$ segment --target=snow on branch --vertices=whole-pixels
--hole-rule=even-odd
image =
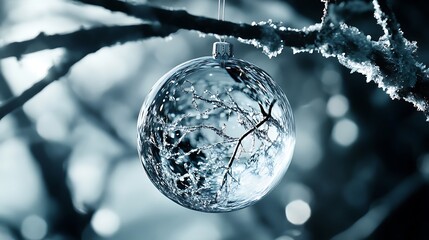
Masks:
[[[88,4],[101,7],[114,12],[121,12],[129,16],[141,19],[149,24],[125,26],[108,26],[82,30],[67,34],[60,34],[48,36],[41,34],[33,39],[21,42],[11,43],[0,48],[0,58],[13,57],[19,57],[24,54],[61,47],[71,51],[81,51],[81,47],[102,47],[146,38],[152,36],[159,36],[164,37],[181,29],[198,31],[202,33],[233,37],[241,41],[263,49],[266,54],[271,57],[279,54],[284,46],[293,48],[295,53],[304,52],[318,52],[327,57],[334,57],[353,72],[359,72],[366,76],[368,81],[373,81],[394,99],[403,99],[413,104],[418,110],[423,111],[429,118],[429,72],[425,65],[416,60],[416,43],[412,43],[405,39],[393,13],[385,0],[373,0],[372,4],[374,15],[385,34],[377,40],[373,40],[354,27],[344,23],[338,13],[342,10],[359,12],[368,7],[354,1],[324,0],[325,6],[322,22],[302,29],[293,29],[271,21],[250,24],[221,21],[204,17],[192,15],[183,10],[169,10],[144,4],[136,5],[127,2],[116,0],[70,0],[84,5]],[[0,112],[4,112],[5,105],[1,105]]]
[[[378,24],[383,28],[384,35],[377,40],[372,40],[370,36],[365,35],[355,27],[346,24],[330,14],[332,14],[342,8],[347,8],[347,2],[338,3],[330,3],[335,1],[327,1],[325,8],[325,13],[318,37],[317,49],[324,57],[336,57],[339,62],[351,70],[351,72],[358,72],[366,76],[368,81],[374,81],[381,88],[389,94],[392,99],[403,99],[413,104],[419,110],[424,112],[429,119],[429,72],[425,65],[416,60],[416,53],[417,47],[415,42],[409,42],[403,35],[393,13],[389,7],[386,0],[373,0],[374,14]],[[310,52],[315,50],[305,48],[299,50]]]
[[[297,52],[312,52],[317,51],[326,57],[336,57],[339,62],[354,72],[358,72],[366,76],[368,82],[373,81],[394,99],[403,99],[413,104],[419,110],[424,112],[429,119],[429,74],[426,66],[416,60],[416,43],[411,43],[404,37],[394,14],[388,5],[387,0],[373,0],[374,15],[385,34],[379,39],[375,41],[361,32],[356,28],[342,22],[337,13],[343,10],[358,12],[368,7],[357,1],[342,1],[324,0],[325,4],[324,15],[320,24],[316,24],[300,30],[288,28],[268,21],[250,25],[246,24],[236,24],[229,22],[220,22],[216,20],[192,15],[182,10],[169,10],[146,5],[133,5],[117,0],[74,0],[83,3],[99,6],[112,11],[116,11],[148,21],[154,21],[160,24],[185,29],[220,35],[236,37],[245,42],[262,48],[270,57],[279,54],[283,46],[291,47]]]

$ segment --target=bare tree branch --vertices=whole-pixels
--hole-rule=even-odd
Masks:
[[[36,50],[32,51],[30,46],[37,46],[37,43],[44,43],[45,49],[50,49],[58,47],[64,47],[69,50],[60,63],[56,66],[51,67],[46,77],[38,82],[18,96],[10,99],[0,105],[0,119],[16,109],[20,107],[50,84],[67,74],[71,67],[87,55],[94,52],[103,47],[135,40],[148,38],[156,36],[164,37],[178,30],[170,27],[163,28],[156,26],[144,24],[140,25],[120,27],[102,27],[89,30],[81,30],[70,34],[46,36],[42,34],[34,39],[23,42],[9,44],[0,49],[0,59],[3,52],[5,57],[12,56],[19,56],[26,53],[42,50],[40,47]],[[59,46],[58,42],[62,43]]]
[[[192,15],[183,10],[169,10],[157,7],[146,5],[135,5],[125,2],[117,0],[73,0],[73,1],[102,7],[113,12],[121,12],[140,19],[148,21],[157,22],[164,26],[165,25],[188,30],[195,30],[204,33],[211,34],[215,34],[251,40],[262,40],[268,38],[279,37],[285,46],[299,48],[308,47],[314,44],[317,38],[317,31],[298,31],[291,29],[282,29],[284,30],[269,28],[258,25],[252,25],[244,23],[239,24],[226,21],[219,21],[215,19]],[[274,32],[275,36],[272,35]]]
[[[424,111],[429,121],[429,77],[428,70],[425,65],[417,61],[415,53],[417,49],[416,43],[411,43],[404,37],[396,18],[387,0],[373,0],[374,9],[375,11],[374,15],[377,20],[379,25],[383,28],[384,35],[380,41],[387,41],[390,52],[388,58],[382,58],[377,55],[374,59],[376,64],[383,66],[382,71],[387,73],[392,72],[397,76],[392,78],[398,86],[397,93],[398,97],[414,104],[419,110]],[[390,60],[390,64],[384,64],[386,59]]]
[[[55,81],[67,74],[72,66],[77,62],[87,55],[87,52],[67,52],[60,63],[51,67],[46,77],[41,80],[28,89],[24,91],[21,95],[11,98],[4,103],[0,107],[0,119],[20,107],[50,84]]]
[[[105,26],[88,29],[82,29],[71,33],[50,35],[46,35],[43,33],[32,39],[20,42],[16,42],[5,45],[0,48],[0,58],[15,57],[19,58],[23,55],[49,49],[64,48],[71,50],[77,50],[81,51],[89,47],[93,48],[96,47],[101,48],[105,46],[110,46],[116,44],[122,44],[127,42],[145,39],[151,37],[165,37],[177,31],[177,28],[169,27],[162,27],[158,25],[138,24],[139,25],[119,26]]]

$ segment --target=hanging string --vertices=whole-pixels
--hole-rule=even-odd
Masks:
[[[218,0],[218,20],[224,21],[225,19],[225,6],[226,0]],[[220,37],[220,42],[225,41],[225,37]]]
[[[218,3],[218,20],[220,20],[224,21],[225,19],[225,6],[226,0],[219,0]]]
[[[223,0],[222,15],[222,21],[225,21],[225,8],[226,0]]]

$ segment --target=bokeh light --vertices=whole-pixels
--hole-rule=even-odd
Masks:
[[[21,232],[24,237],[29,240],[38,240],[43,239],[46,235],[48,230],[48,226],[46,221],[42,217],[35,215],[30,215],[24,219],[21,225]]]
[[[305,223],[310,218],[311,214],[311,209],[308,203],[302,200],[298,199],[288,203],[285,209],[286,217],[288,221],[295,225],[301,225]]]
[[[112,210],[107,208],[103,208],[96,211],[92,219],[91,220],[91,225],[95,232],[99,235],[103,237],[109,237],[113,235],[119,230],[121,222],[119,216]]]
[[[106,163],[102,156],[96,155],[84,155],[79,154],[73,157],[68,169],[68,176],[70,183],[70,187],[74,190],[74,195],[73,195],[75,207],[82,212],[86,212],[85,206],[94,204],[97,200],[101,193],[101,189]]]
[[[332,131],[332,138],[338,145],[346,147],[351,145],[352,144],[357,140],[359,132],[359,129],[356,123],[350,119],[344,118],[335,123],[335,124]]]
[[[332,67],[328,67],[324,72],[323,70],[321,77],[321,81],[323,85],[323,89],[328,93],[333,94],[337,94],[340,92],[341,88],[342,78],[339,72]]]
[[[349,108],[349,104],[348,99],[344,96],[340,94],[338,94],[330,97],[327,103],[327,113],[332,117],[340,117],[344,116],[347,112]]]
[[[295,239],[289,236],[281,236],[279,237],[278,237],[274,240],[293,240]]]

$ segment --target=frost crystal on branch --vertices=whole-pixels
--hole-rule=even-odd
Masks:
[[[331,3],[326,4],[324,20],[320,28],[317,42],[315,47],[301,48],[294,51],[295,53],[304,51],[311,52],[315,50],[319,51],[324,57],[336,57],[340,63],[351,70],[351,72],[358,72],[366,76],[368,82],[373,81],[388,94],[393,99],[403,99],[413,104],[419,110],[424,112],[428,117],[429,109],[428,105],[429,94],[428,90],[429,78],[425,64],[419,63],[416,59],[416,51],[417,47],[415,42],[409,42],[403,35],[394,15],[388,7],[386,1],[381,1],[373,0],[374,12],[374,16],[377,20],[377,22],[383,29],[384,35],[374,42],[370,36],[366,36],[356,28],[341,22],[335,14],[339,12],[345,7],[349,11],[351,7],[350,3],[343,2],[339,4]]]
[[[244,43],[253,45],[257,48],[262,48],[264,54],[265,54],[270,58],[275,57],[281,53],[284,47],[284,43],[279,35],[276,30],[284,31],[286,29],[282,25],[282,23],[274,23],[270,18],[267,22],[262,21],[258,23],[254,22],[253,21],[252,26],[260,26],[262,30],[262,35],[260,39],[255,39],[247,40],[249,39],[238,38],[239,41]]]

